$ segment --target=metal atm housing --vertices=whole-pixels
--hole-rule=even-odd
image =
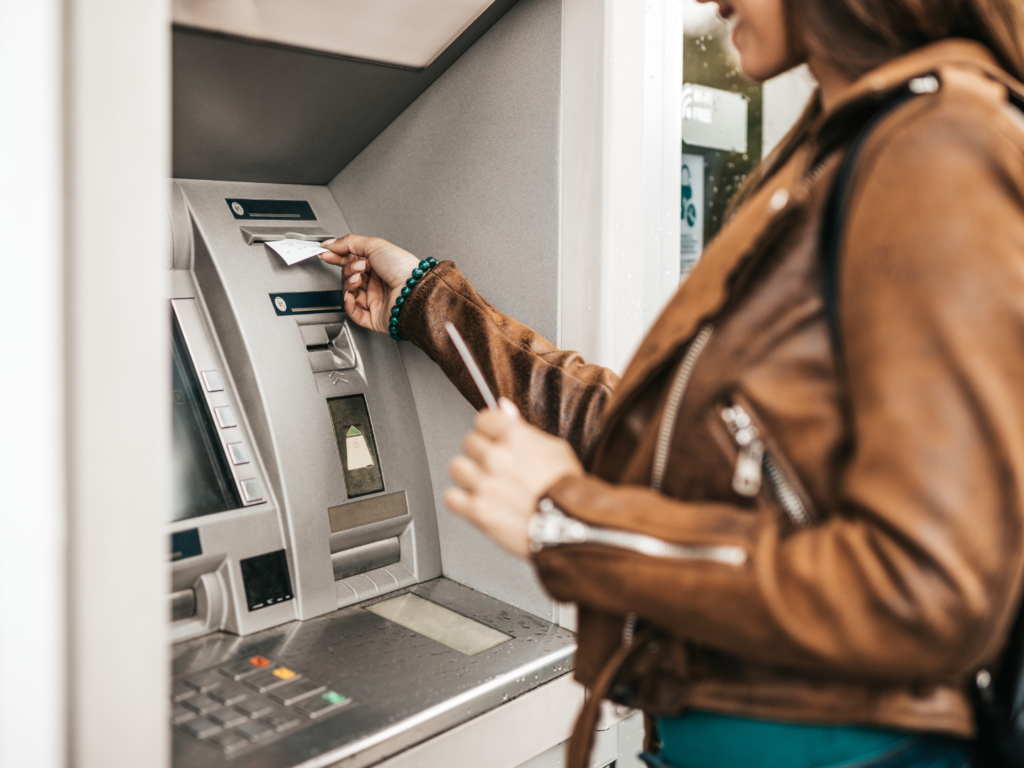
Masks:
[[[265,244],[281,237],[320,241],[349,233],[348,209],[369,225],[368,207],[381,216],[376,234],[389,236],[388,223],[416,217],[396,199],[390,211],[370,199],[391,194],[395,168],[404,165],[403,131],[428,131],[415,125],[431,89],[453,88],[447,69],[491,28],[499,61],[539,24],[553,37],[559,20],[538,0],[525,0],[502,18],[514,2],[497,0],[427,67],[416,72],[179,27],[174,29],[175,169],[170,208],[173,243],[168,311],[174,345],[175,519],[171,524],[172,718],[174,766],[361,766],[377,764],[569,672],[575,639],[548,609],[526,568],[504,574],[500,562],[474,570],[465,553],[473,544],[437,514],[438,475],[470,409],[454,404],[449,432],[425,435],[423,427],[446,413],[430,405],[458,396],[424,367],[423,355],[351,324],[342,307],[339,270],[314,258],[289,267]],[[367,163],[380,174],[364,193]],[[500,589],[522,592],[517,608]],[[296,108],[320,108],[316,121]],[[360,107],[358,126],[344,114]],[[425,146],[422,164],[437,163]],[[334,119],[337,134],[319,124]]]

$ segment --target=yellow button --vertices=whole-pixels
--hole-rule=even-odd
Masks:
[[[283,680],[289,680],[295,677],[297,673],[289,669],[283,667],[279,667],[278,669],[274,670],[272,674]]]

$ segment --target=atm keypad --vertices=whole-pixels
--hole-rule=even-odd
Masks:
[[[177,682],[173,684],[172,693],[172,702],[178,703],[196,695],[196,690],[187,686],[182,682]]]
[[[206,718],[198,718],[185,724],[181,727],[185,732],[199,739],[205,739],[221,731],[222,726]]]
[[[221,704],[208,696],[201,694],[182,703],[184,707],[198,714],[203,715],[214,710],[219,708]]]
[[[237,681],[253,675],[264,669],[272,668],[275,664],[267,658],[257,655],[229,663],[219,668],[219,673],[232,679]]]
[[[302,679],[271,693],[270,698],[286,706],[290,706],[312,695],[326,690],[325,686],[313,682],[306,679]]]
[[[230,706],[238,703],[242,701],[250,695],[251,691],[238,683],[230,681],[225,681],[222,685],[211,691],[210,696],[217,701],[226,706]]]
[[[184,685],[203,694],[210,692],[225,682],[224,678],[214,670],[210,670],[205,672],[194,675],[184,679]]]
[[[211,713],[206,716],[211,720],[224,728],[230,728],[234,726],[239,725],[250,720],[250,717],[236,709],[230,708],[225,708]]]
[[[288,732],[302,728],[350,703],[350,699],[284,665],[260,655],[255,655],[232,661],[174,682],[172,697],[174,701],[171,720],[179,732],[201,741],[229,756]]]

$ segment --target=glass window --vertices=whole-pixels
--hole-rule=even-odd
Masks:
[[[684,0],[683,29],[682,157],[681,274],[685,275],[696,264],[705,244],[720,230],[728,204],[744,179],[762,157],[763,86],[746,81],[739,69],[737,56],[730,42],[728,25],[719,18],[714,4],[701,4],[694,0]]]

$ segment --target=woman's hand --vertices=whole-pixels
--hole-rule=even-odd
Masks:
[[[567,476],[583,476],[583,468],[567,442],[536,429],[521,419],[513,403],[502,397],[499,410],[481,411],[474,420],[474,429],[463,440],[464,455],[456,456],[449,465],[449,474],[458,487],[448,489],[444,495],[445,504],[456,514],[470,521],[511,554],[525,559],[529,553],[528,522],[541,496],[560,479]]]
[[[344,303],[347,315],[360,326],[387,334],[389,326],[390,311],[411,273],[420,263],[415,256],[383,239],[350,234],[342,238],[322,243],[331,253],[321,254],[320,258],[325,262],[343,267],[342,285],[345,292]]]

